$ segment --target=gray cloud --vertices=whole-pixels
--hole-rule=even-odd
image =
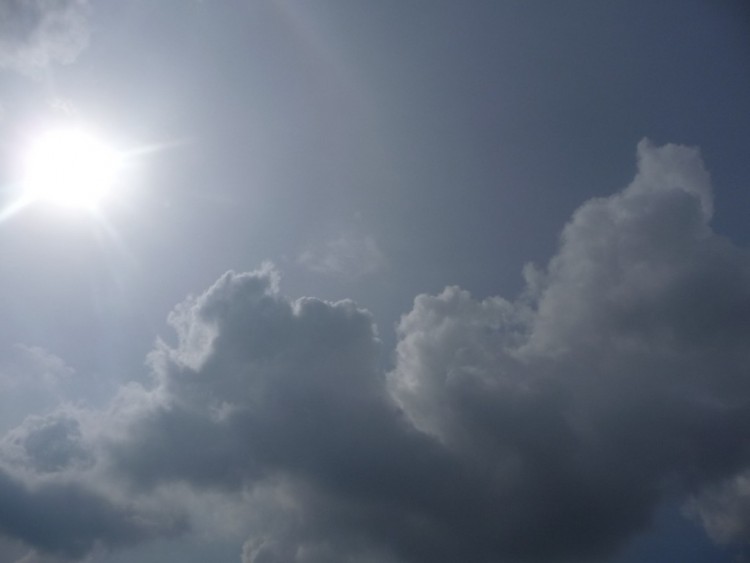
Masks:
[[[89,4],[87,0],[6,0],[0,4],[0,66],[31,74],[53,63],[67,64],[73,62],[88,43],[89,34],[88,25]]]
[[[118,422],[108,420],[108,413],[63,406],[47,414],[29,416],[20,425],[6,433],[0,443],[0,535],[25,545],[27,553],[19,561],[37,562],[78,561],[92,553],[127,546],[153,538],[175,536],[188,530],[188,521],[179,507],[171,503],[123,493],[121,486],[100,468],[102,461],[98,444],[110,425]],[[19,543],[0,543],[0,556],[19,551]]]
[[[707,489],[689,503],[687,507],[687,513],[698,518],[714,540],[721,543],[743,542],[750,545],[750,471],[747,471],[727,481]]]
[[[142,513],[125,506],[119,506],[80,485],[62,482],[51,482],[31,487],[16,479],[4,471],[0,471],[0,531],[48,553],[68,558],[81,558],[97,545],[109,547],[124,545],[156,536],[176,533],[184,528],[185,523],[177,518],[173,521],[149,521]]]
[[[750,424],[750,254],[711,231],[711,185],[697,150],[673,145],[655,147],[644,141],[638,146],[638,173],[629,187],[610,197],[586,201],[563,230],[559,250],[545,268],[526,267],[526,287],[519,299],[477,299],[452,286],[438,295],[420,295],[400,323],[394,370],[386,375],[377,369],[380,344],[370,315],[350,301],[332,303],[310,298],[291,300],[279,294],[278,275],[269,267],[253,273],[227,273],[202,295],[188,299],[168,318],[178,337],[174,346],[161,342],[150,357],[153,385],[125,387],[105,412],[32,418],[6,437],[8,466],[27,475],[42,475],[44,486],[31,492],[7,477],[0,478],[0,506],[28,507],[26,515],[61,498],[75,508],[62,541],[60,529],[26,530],[25,519],[6,511],[0,528],[38,549],[79,555],[99,541],[115,546],[178,527],[133,528],[133,513],[79,485],[65,490],[56,474],[93,470],[97,481],[132,494],[241,494],[248,504],[243,563],[474,561],[602,561],[647,524],[661,502],[685,499],[715,538],[726,540],[746,538],[746,475],[750,462],[746,431]]]
[[[84,469],[92,464],[93,456],[84,443],[78,419],[71,413],[59,411],[45,416],[30,416],[18,427],[10,431],[4,438],[2,444],[4,457],[36,473],[51,473]]]
[[[560,249],[544,271],[527,268],[527,293],[517,303],[495,298],[479,302],[455,287],[438,296],[421,296],[399,326],[398,364],[388,380],[393,393],[413,423],[462,456],[473,456],[497,471],[493,482],[506,491],[505,508],[526,526],[514,534],[525,560],[583,559],[597,547],[610,550],[630,533],[646,525],[656,504],[677,490],[687,494],[742,468],[750,459],[745,429],[750,421],[750,383],[747,345],[750,337],[750,255],[711,232],[711,185],[696,150],[670,145],[658,149],[643,141],[639,146],[639,171],[633,183],[620,194],[584,203],[563,231]],[[521,554],[505,553],[510,560]]]

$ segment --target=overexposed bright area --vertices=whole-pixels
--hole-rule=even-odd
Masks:
[[[32,138],[24,150],[22,157],[20,182],[24,201],[30,203],[41,201],[51,203],[70,208],[95,208],[109,193],[115,185],[118,172],[121,166],[121,156],[104,139],[92,132],[80,127],[62,127],[44,131]]]

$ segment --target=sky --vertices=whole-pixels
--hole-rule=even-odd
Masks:
[[[750,11],[742,1],[446,0],[1,0],[0,19],[0,560],[15,563],[405,563],[469,561],[479,563],[735,563],[750,559],[750,164]],[[69,136],[39,156],[39,144],[60,132],[85,131],[89,145]],[[74,205],[75,185],[108,188],[101,198]]]

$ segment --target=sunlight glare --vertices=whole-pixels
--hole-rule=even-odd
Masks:
[[[52,130],[45,132],[33,142],[29,148],[24,161],[23,186],[25,199],[30,202],[37,201],[51,202],[65,207],[86,208],[95,207],[107,194],[113,186],[120,164],[120,155],[97,137],[81,129],[72,128]]]

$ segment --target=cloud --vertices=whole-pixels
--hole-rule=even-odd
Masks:
[[[150,522],[143,514],[126,506],[119,506],[81,485],[63,482],[51,482],[30,487],[4,471],[0,470],[0,504],[4,508],[0,512],[0,532],[20,540],[45,552],[67,558],[81,558],[97,545],[109,547],[125,545],[159,535],[172,534],[185,527],[179,520],[167,522]]]
[[[0,523],[5,533],[42,552],[83,554],[98,542],[114,546],[181,529],[166,511],[149,520],[160,526],[132,527],[149,513],[149,496],[180,506],[180,496],[240,499],[245,503],[243,563],[476,561],[480,562],[603,561],[648,524],[659,504],[683,499],[717,540],[747,539],[747,477],[750,461],[746,432],[750,418],[750,253],[711,231],[711,183],[696,149],[672,145],[656,147],[645,141],[638,145],[638,171],[632,184],[617,194],[584,202],[563,230],[559,250],[546,266],[525,268],[526,287],[518,299],[475,299],[461,288],[449,287],[437,295],[420,295],[400,322],[394,369],[386,374],[379,370],[380,341],[370,315],[350,301],[327,302],[312,298],[290,299],[279,293],[278,275],[270,266],[251,273],[228,272],[204,293],[179,305],[168,320],[178,335],[174,345],[160,342],[149,358],[153,383],[124,387],[105,411],[68,410],[30,419],[6,436],[2,450],[7,474],[0,474],[0,506],[4,494],[28,515],[64,497],[77,518],[31,533],[11,510]],[[192,507],[194,523],[203,520],[199,501],[181,503]]]
[[[77,561],[94,551],[127,546],[153,538],[174,536],[186,531],[189,523],[176,505],[124,494],[122,487],[102,470],[98,442],[101,433],[107,426],[106,413],[61,406],[48,414],[29,416],[18,426],[5,434],[0,441],[0,530],[0,536],[20,542],[30,549],[20,561]],[[0,543],[0,555],[19,550],[17,545]]]
[[[699,519],[713,539],[720,543],[744,542],[750,545],[750,470],[741,474],[718,485],[711,487],[704,491],[687,506],[687,513]]]
[[[89,5],[88,0],[6,0],[0,4],[0,67],[11,69],[31,74],[53,63],[69,64],[73,62],[88,43],[89,34],[88,25]]]
[[[414,424],[462,456],[472,456],[495,470],[492,483],[503,491],[505,510],[513,514],[518,553],[498,551],[493,559],[552,560],[563,557],[595,559],[647,524],[657,503],[678,491],[686,495],[737,471],[750,461],[745,429],[750,422],[750,374],[747,369],[750,332],[750,255],[710,231],[711,188],[697,150],[671,145],[657,148],[645,141],[638,146],[639,170],[634,182],[621,193],[584,203],[563,231],[559,252],[543,271],[527,268],[528,290],[517,303],[495,298],[478,302],[457,288],[448,288],[439,296],[420,296],[399,327],[398,363],[388,380],[394,395]]]
[[[79,420],[70,412],[58,411],[45,416],[32,415],[25,420],[23,424],[7,433],[0,443],[5,459],[34,472],[42,474],[84,469],[92,464],[93,458],[83,441]]]
[[[0,430],[6,430],[22,421],[28,411],[37,412],[52,409],[61,401],[68,386],[74,378],[75,371],[57,356],[39,347],[18,344],[5,351],[0,368]]]
[[[372,236],[343,235],[317,247],[311,248],[303,252],[298,259],[299,263],[316,273],[353,280],[377,272],[385,265],[385,256]]]
[[[5,359],[0,369],[0,389],[7,391],[24,386],[42,387],[48,389],[54,388],[71,377],[75,371],[60,358],[40,347],[17,344],[5,355]]]
[[[391,431],[389,419],[395,412],[387,402],[381,376],[376,369],[378,342],[370,315],[349,301],[329,303],[308,297],[293,301],[278,295],[273,273],[269,270],[243,274],[227,273],[201,296],[181,305],[170,321],[178,328],[179,342],[174,349],[163,344],[151,356],[157,387],[148,393],[150,408],[133,416],[129,441],[116,444],[113,452],[120,457],[116,464],[141,483],[168,479],[187,479],[209,486],[237,486],[264,473],[268,467],[299,463],[323,472],[317,465],[332,463],[325,453],[346,457],[345,451],[369,432]],[[208,449],[196,452],[193,446],[196,435]]]

